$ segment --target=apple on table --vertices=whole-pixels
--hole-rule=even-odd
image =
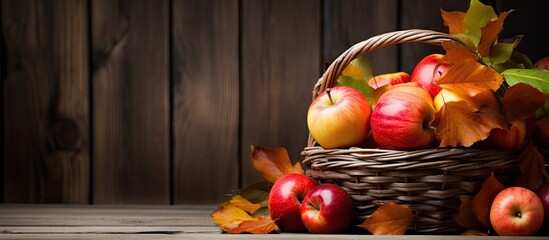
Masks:
[[[301,206],[301,217],[305,226],[311,233],[330,234],[340,233],[347,229],[353,217],[353,206],[352,201],[347,192],[337,185],[325,183],[317,186],[308,193]]]

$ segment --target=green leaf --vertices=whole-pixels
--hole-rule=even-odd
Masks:
[[[271,186],[272,188],[272,183],[271,183],[267,181],[258,181],[260,182],[253,183],[241,189],[239,189],[234,191],[234,195],[240,195],[249,201],[253,203],[257,203],[261,204],[262,207],[266,207],[270,190]]]
[[[491,60],[493,64],[497,64],[506,62],[510,59],[512,54],[515,47],[515,43],[497,43],[492,49],[492,58]]]
[[[362,79],[355,79],[351,77],[345,76],[339,76],[337,80],[337,86],[347,86],[352,87],[356,89],[365,95],[369,102],[370,103],[372,103],[373,89],[373,88],[368,85],[366,80]]]
[[[498,18],[493,8],[489,5],[485,5],[478,0],[471,0],[469,8],[466,13],[464,18],[465,26],[467,30],[467,34],[473,43],[475,47],[479,44],[481,37],[482,33],[482,29],[490,20]]]
[[[501,74],[504,75],[506,82],[511,86],[522,82],[530,85],[538,89],[544,93],[549,95],[549,71],[538,69],[508,69]]]

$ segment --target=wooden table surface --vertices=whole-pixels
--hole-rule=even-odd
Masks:
[[[22,205],[0,204],[0,239],[490,239],[486,237],[406,235],[402,236],[342,235],[322,235],[286,233],[261,235],[243,234],[223,234],[210,218],[209,214],[214,210],[216,206],[187,206],[183,205],[171,206],[132,206],[72,205]],[[497,237],[503,239],[518,239],[515,237]]]

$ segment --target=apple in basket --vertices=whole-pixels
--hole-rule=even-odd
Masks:
[[[500,129],[500,128],[492,129],[489,136],[486,140],[490,148],[500,150],[507,151],[511,151],[518,150],[523,144],[525,140],[526,136],[526,125],[525,121],[521,120],[511,122],[509,128]]]
[[[315,98],[308,109],[307,119],[307,123],[309,131],[318,144],[325,148],[344,148],[353,146],[357,146],[367,138],[370,130],[370,122],[371,110],[369,102],[363,94],[354,88],[346,86],[337,86],[328,89]]]
[[[305,197],[317,184],[313,179],[301,174],[288,174],[279,178],[271,188],[268,200],[268,208],[271,218],[275,220],[275,222],[281,230],[291,232],[303,232],[307,230],[301,219],[300,209],[302,201]]]
[[[442,77],[449,69],[450,65],[446,64],[442,64],[438,62],[445,56],[441,54],[430,54],[418,62],[412,72],[410,79],[411,82],[417,82],[421,84],[428,92],[433,99],[441,89],[437,84],[436,81]]]
[[[432,101],[430,96],[425,89],[416,83],[410,83],[408,84],[400,84],[392,90],[382,95],[378,101],[373,111],[371,118],[371,125],[373,137],[375,141],[381,148],[399,150],[411,150],[428,148],[432,146],[435,140],[435,131],[430,125],[435,116],[435,111],[432,105]]]
[[[528,189],[521,187],[509,187],[498,193],[493,201],[490,211],[490,221],[495,231],[502,236],[528,236],[536,234],[542,225],[544,218],[544,211],[542,203],[539,197],[533,192]]]
[[[301,206],[301,217],[304,224],[310,233],[329,234],[333,234],[340,233],[347,229],[353,217],[353,206],[351,198],[346,191],[337,185],[325,183],[317,186],[310,191],[305,198]]]
[[[389,73],[378,75],[373,77],[368,80],[368,85],[374,89],[377,89],[383,86],[388,85],[396,85],[401,83],[405,83],[410,81],[410,76],[408,73],[404,72],[396,72],[394,73]]]

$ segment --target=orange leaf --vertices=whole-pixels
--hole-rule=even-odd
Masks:
[[[519,157],[519,164],[525,183],[526,187],[530,189],[536,191],[544,183],[546,178],[549,178],[545,164],[544,156],[541,153],[536,146],[530,143],[525,149]]]
[[[375,235],[403,235],[406,231],[410,225],[413,219],[412,210],[407,206],[403,205],[399,205],[393,202],[389,202],[375,210],[373,214],[360,225],[358,226],[365,228],[370,232]]]
[[[480,222],[473,209],[473,207],[470,199],[466,198],[461,198],[461,204],[459,209],[459,213],[455,218],[456,222],[463,227],[470,229],[478,229],[482,228],[482,224]]]
[[[251,214],[252,214],[260,208],[261,208],[261,204],[257,203],[252,203],[240,195],[234,195],[229,202],[231,205],[241,209]]]
[[[466,33],[466,30],[464,22],[465,14],[464,12],[456,11],[449,12],[441,9],[441,14],[444,22],[444,26],[448,27],[449,29],[449,33],[453,35],[455,34],[459,34]]]
[[[503,108],[506,116],[510,121],[521,120],[525,120],[535,115],[536,110],[543,106],[548,99],[549,101],[549,94],[546,94],[528,84],[522,83],[517,83],[509,88],[506,92],[503,99]]]
[[[490,225],[490,218],[489,220],[490,210],[491,206],[494,199],[499,192],[505,188],[496,178],[492,172],[490,177],[485,180],[482,186],[480,191],[474,197],[471,203],[474,211],[479,220],[487,229]]]
[[[494,109],[488,106],[477,109],[463,101],[458,101],[445,103],[441,109],[436,112],[435,119],[432,124],[436,129],[436,135],[440,142],[439,146],[441,147],[454,146],[452,147],[462,146],[469,147],[476,142],[486,139],[489,135],[491,130],[497,128],[503,128],[507,123],[504,117]]]
[[[477,230],[471,229],[468,230],[461,234],[461,235],[474,236],[489,236],[488,233]]]
[[[504,80],[503,76],[490,68],[478,62],[475,54],[463,46],[454,42],[447,41],[442,43],[443,46],[446,51],[446,55],[443,57],[442,61],[451,65],[447,72],[439,79],[437,80],[437,84],[441,87],[452,91],[471,96],[475,95],[490,89],[495,92],[497,91]]]
[[[260,234],[265,234],[270,233],[274,231],[278,231],[279,230],[274,220],[264,216],[260,216],[254,219],[242,222],[237,228],[223,229],[225,232],[233,234],[245,233]]]
[[[480,55],[485,56],[491,56],[491,51],[492,47],[498,39],[499,34],[503,28],[503,22],[510,12],[503,12],[499,15],[498,19],[494,19],[488,22],[481,30],[482,32],[480,42],[477,49]]]
[[[247,221],[255,219],[248,214],[248,213],[241,209],[230,204],[230,203],[226,202],[220,206],[217,210],[212,213],[211,216],[215,223],[219,225],[222,229],[228,229],[237,228],[242,222]]]
[[[252,157],[252,161],[253,167],[257,170],[263,175],[266,180],[273,183],[280,177],[284,175],[292,173],[303,174],[303,171],[300,163],[298,162],[292,166],[287,150],[284,148],[269,148],[258,146],[253,146],[252,144],[251,149]]]

